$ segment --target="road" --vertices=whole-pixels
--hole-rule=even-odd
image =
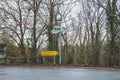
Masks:
[[[48,67],[50,68],[44,67],[46,68],[42,67],[0,67],[0,80],[120,80],[120,70],[118,69],[105,69],[89,68],[91,69],[87,68],[67,68],[59,67],[61,68],[57,67]]]

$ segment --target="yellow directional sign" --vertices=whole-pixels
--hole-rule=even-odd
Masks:
[[[41,56],[54,56],[58,55],[58,52],[56,51],[42,51],[41,54]]]

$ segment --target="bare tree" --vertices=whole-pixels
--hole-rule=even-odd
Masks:
[[[40,54],[37,54],[39,50],[44,39],[40,37],[43,36],[44,38],[45,26],[46,26],[45,19],[42,18],[42,15],[44,12],[45,11],[41,12],[41,9],[42,11],[41,7],[44,8],[40,5],[42,5],[42,0],[31,0],[33,1],[28,0],[24,1],[29,5],[30,10],[32,14],[32,19],[30,20],[33,20],[31,26],[33,27],[29,27],[27,28],[31,31],[29,32],[33,32],[29,35],[31,35],[30,38],[31,36],[30,40],[31,46],[31,56],[32,60],[34,63],[37,62],[37,56]]]
[[[19,0],[15,1],[4,0],[0,5],[1,5],[0,8],[3,14],[2,13],[3,17],[1,18],[2,20],[3,22],[4,20],[3,24],[2,29],[8,29],[9,32],[8,33],[9,36],[16,42],[19,47],[22,57],[26,58],[25,47],[24,41],[25,35],[27,24],[28,17],[29,13],[29,10],[25,9],[26,5],[23,4],[25,3]]]
[[[101,1],[97,0],[82,0],[84,1],[79,1],[82,7],[80,8],[82,9],[80,13],[82,20],[79,21],[84,21],[80,23],[84,26],[83,29],[84,27],[83,31],[84,29],[83,33],[84,33],[83,37],[84,35],[83,39],[84,49],[85,50],[84,53],[85,64],[94,64],[98,65],[100,61],[99,62],[99,58],[101,54],[102,44],[102,40],[104,36],[105,33],[102,33],[103,29],[104,31],[105,23],[103,22],[105,19],[105,10],[103,9],[98,5],[97,4]],[[89,61],[88,59],[89,56]]]
[[[107,15],[108,27],[107,32],[108,30],[109,38],[109,42],[110,40],[109,47],[109,51],[108,52],[110,53],[109,57],[110,55],[109,60],[109,65],[111,66],[118,65],[118,61],[116,59],[117,54],[118,56],[119,51],[116,50],[119,49],[119,45],[118,47],[117,43],[118,45],[117,40],[118,36],[117,38],[118,32],[117,30],[119,29],[118,25],[119,25],[118,21],[119,23],[119,17],[118,19],[119,16],[117,14],[117,9],[118,11],[117,5],[117,1],[119,0],[107,0],[106,15]]]

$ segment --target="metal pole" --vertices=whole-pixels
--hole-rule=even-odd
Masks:
[[[53,57],[54,59],[54,64],[56,64],[55,56]]]
[[[44,63],[45,58],[43,56],[43,65]]]
[[[59,33],[59,47],[58,45],[59,49],[59,64],[61,64],[61,33]]]

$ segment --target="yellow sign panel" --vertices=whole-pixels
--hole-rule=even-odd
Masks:
[[[58,55],[58,52],[56,51],[42,51],[41,54],[41,56],[54,56]]]

